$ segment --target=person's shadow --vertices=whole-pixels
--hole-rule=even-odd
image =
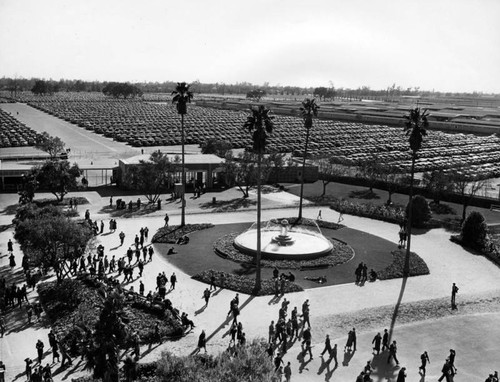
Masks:
[[[349,350],[345,351],[344,352],[344,358],[342,364],[345,367],[349,366],[349,363],[353,356],[354,356],[355,352],[356,351],[352,351]]]
[[[301,375],[305,368],[305,370],[309,370],[309,369],[305,367],[312,361],[312,358],[308,357],[310,358],[306,361],[304,356],[303,351],[302,351],[298,354],[297,359],[300,363],[299,373],[301,373]]]

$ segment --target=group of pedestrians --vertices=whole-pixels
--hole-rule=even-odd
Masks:
[[[377,279],[377,273],[372,269],[371,268],[368,272],[368,267],[366,263],[361,262],[355,270],[354,275],[355,273],[355,284],[363,286],[365,282],[369,280],[373,282]]]

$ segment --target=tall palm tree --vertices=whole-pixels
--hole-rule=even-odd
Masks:
[[[181,136],[182,156],[181,154],[182,177],[181,182],[182,182],[181,209],[181,226],[185,226],[185,191],[186,185],[185,162],[184,125],[184,115],[187,114],[187,103],[190,103],[193,97],[193,93],[189,89],[190,85],[185,82],[181,82],[183,83],[178,83],[174,91],[171,92],[174,96],[171,102],[176,104],[177,111],[181,116]]]
[[[307,154],[309,140],[310,130],[313,125],[313,117],[317,117],[319,107],[316,103],[315,99],[306,98],[302,103],[302,107],[300,109],[302,117],[304,121],[304,126],[306,130],[306,138],[303,156],[302,167],[301,187],[300,192],[299,212],[298,219],[300,220],[302,217],[303,195],[304,182],[305,172],[305,166]]]
[[[417,158],[417,152],[422,148],[423,137],[427,135],[426,129],[428,128],[428,122],[427,118],[428,114],[427,110],[421,111],[418,107],[410,110],[410,114],[404,116],[405,120],[405,131],[407,136],[409,136],[409,142],[412,153],[411,176],[409,197],[407,223],[407,245],[405,262],[404,273],[405,275],[409,275],[409,263],[411,239],[412,218],[413,184],[414,180],[415,162]]]
[[[274,117],[269,115],[270,110],[261,105],[256,108],[251,108],[251,114],[247,117],[247,121],[244,123],[244,127],[252,134],[253,146],[253,151],[258,154],[258,159],[257,166],[258,170],[257,187],[257,243],[256,266],[257,268],[256,273],[255,294],[261,289],[261,205],[261,169],[262,155],[265,153],[266,141],[268,134],[272,132],[274,126],[273,119]]]

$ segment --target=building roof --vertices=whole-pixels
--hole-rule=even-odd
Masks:
[[[224,162],[225,160],[213,154],[185,154],[185,165],[208,164],[214,164],[218,165]],[[150,157],[150,154],[142,154],[125,159],[121,160],[124,164],[138,164],[141,160],[148,161]],[[173,162],[176,156],[181,156],[178,154],[167,154],[169,160]]]

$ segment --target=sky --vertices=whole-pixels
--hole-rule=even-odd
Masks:
[[[500,0],[492,0],[185,0],[0,0],[0,76],[11,77],[143,82],[184,81],[188,82],[225,83],[249,82],[258,85],[266,84],[286,86],[352,88],[367,86],[373,89],[385,89],[393,85],[439,91],[500,93]]]

